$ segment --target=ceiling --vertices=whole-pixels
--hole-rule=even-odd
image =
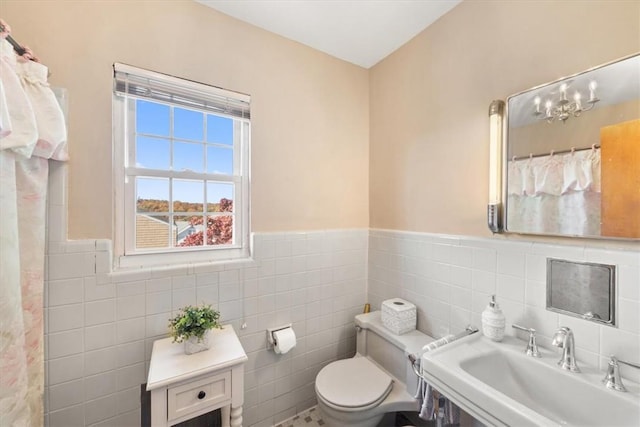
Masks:
[[[194,0],[199,3],[251,24],[365,68],[371,67],[404,44],[462,1],[463,0]]]

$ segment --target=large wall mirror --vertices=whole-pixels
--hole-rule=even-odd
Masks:
[[[640,53],[569,77],[510,96],[507,100],[507,120],[505,156],[503,163],[506,177],[504,219],[505,231],[517,233],[606,238],[640,239]]]

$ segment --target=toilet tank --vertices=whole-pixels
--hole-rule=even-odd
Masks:
[[[357,354],[370,358],[392,375],[407,386],[407,391],[414,394],[417,384],[417,378],[410,365],[408,354],[419,352],[423,346],[433,341],[433,338],[419,331],[415,330],[398,336],[382,325],[380,310],[355,316],[356,326],[362,328],[356,333],[357,347]]]

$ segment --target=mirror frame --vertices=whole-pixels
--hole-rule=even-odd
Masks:
[[[514,97],[528,93],[538,91],[546,87],[557,85],[564,81],[569,81],[583,75],[608,66],[630,59],[638,57],[640,60],[640,51],[590,68],[555,80],[544,83],[510,95],[506,99],[504,108],[502,136],[501,140],[502,144],[502,164],[500,168],[501,177],[501,208],[500,216],[501,226],[499,232],[507,234],[529,235],[538,236],[590,239],[603,240],[612,240],[636,242],[640,240],[640,238],[632,237],[625,237],[594,235],[562,234],[556,233],[545,233],[523,230],[513,231],[508,229],[508,173],[509,151],[509,101]]]

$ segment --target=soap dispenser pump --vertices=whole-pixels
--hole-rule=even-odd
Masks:
[[[490,303],[482,313],[482,322],[483,334],[494,341],[503,341],[505,330],[505,317],[495,299],[495,295],[492,295]]]

